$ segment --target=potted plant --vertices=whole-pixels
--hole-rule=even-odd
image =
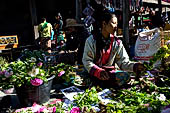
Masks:
[[[63,63],[51,65],[47,60],[49,60],[45,57],[48,56],[48,53],[41,51],[33,50],[35,51],[25,50],[21,53],[21,57],[16,61],[10,62],[11,63],[6,63],[0,67],[0,87],[4,90],[9,89],[14,87],[16,90],[17,95],[19,98],[21,104],[25,106],[30,106],[35,102],[39,104],[41,104],[48,101],[50,97],[50,91],[52,84],[54,78],[56,78],[55,80],[61,83],[64,83],[68,85],[74,81],[75,71],[73,67],[73,66],[66,64]]]
[[[22,100],[26,103],[23,103],[27,106],[26,104],[32,105],[35,100],[37,103],[41,103],[45,102],[49,100],[50,92],[52,81],[52,80],[55,76],[50,75],[50,74],[47,68],[46,70],[43,65],[44,65],[43,62],[37,62],[36,58],[32,57],[30,58],[29,58],[24,61],[19,60],[5,64],[4,67],[1,68],[0,75],[0,85],[2,88],[3,89],[8,89],[14,87],[15,87],[16,91],[21,103],[23,104],[19,96],[21,96]],[[28,100],[24,100],[24,98],[26,99],[30,99]]]
[[[53,79],[55,76],[55,75],[50,73],[50,68],[47,68],[45,61],[45,53],[44,53],[41,51],[31,51],[27,50],[23,52],[22,57],[21,57],[16,61],[4,64],[3,67],[1,64],[0,73],[0,87],[4,90],[9,89],[14,87],[16,90],[17,95],[19,98],[21,105],[26,106],[30,106],[35,102],[39,104],[41,104],[48,101],[50,97],[50,91]]]

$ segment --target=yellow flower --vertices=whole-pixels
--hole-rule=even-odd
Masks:
[[[170,55],[170,54],[166,53],[164,57],[164,58],[168,58]]]
[[[166,50],[168,50],[168,46],[166,45],[165,45],[162,47]]]

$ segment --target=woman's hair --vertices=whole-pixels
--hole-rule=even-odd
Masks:
[[[95,13],[94,16],[95,21],[93,25],[94,26],[94,30],[102,29],[102,25],[103,21],[106,21],[104,22],[109,23],[109,22],[113,17],[117,17],[116,16],[115,14],[110,12],[108,9],[104,8],[103,7],[102,5],[101,8],[103,10],[98,10],[95,12],[93,13]]]
[[[96,41],[96,60],[97,62],[100,57],[100,51],[107,45],[103,42],[102,38],[102,34],[101,32],[102,28],[102,24],[104,20],[106,23],[110,23],[109,22],[113,17],[117,17],[116,16],[114,13],[108,12],[110,11],[106,9],[102,6],[100,6],[100,10],[97,10],[96,13],[95,11],[93,16],[95,20],[94,24],[93,22],[93,26],[94,30],[92,32],[93,36]]]

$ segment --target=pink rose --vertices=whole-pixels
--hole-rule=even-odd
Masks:
[[[33,80],[31,80],[31,84],[34,86],[38,86],[42,84],[43,82],[43,80],[36,78]]]
[[[63,76],[61,75],[65,74],[65,71],[61,71],[60,73],[59,71],[58,77]]]
[[[78,107],[73,107],[70,112],[71,113],[80,113],[80,108]]]

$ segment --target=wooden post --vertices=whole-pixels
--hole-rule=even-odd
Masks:
[[[35,0],[29,0],[29,5],[30,3],[29,8],[30,6],[30,11],[32,22],[32,26],[39,24],[37,22],[37,18],[36,7]]]
[[[76,0],[76,19],[79,23],[80,21],[81,16],[82,18],[82,0]]]
[[[158,0],[159,10],[159,16],[161,19],[162,10],[162,6],[161,1],[163,0]]]
[[[31,17],[32,24],[32,28],[34,40],[38,38],[39,37],[38,28],[37,15],[36,9],[36,5],[35,0],[29,0],[29,4]]]
[[[128,54],[129,52],[129,0],[123,0],[123,38],[125,42],[125,47],[127,51]]]
[[[165,42],[164,43],[164,39],[165,35],[162,27],[160,27],[160,33],[161,43],[161,47],[163,47]]]

